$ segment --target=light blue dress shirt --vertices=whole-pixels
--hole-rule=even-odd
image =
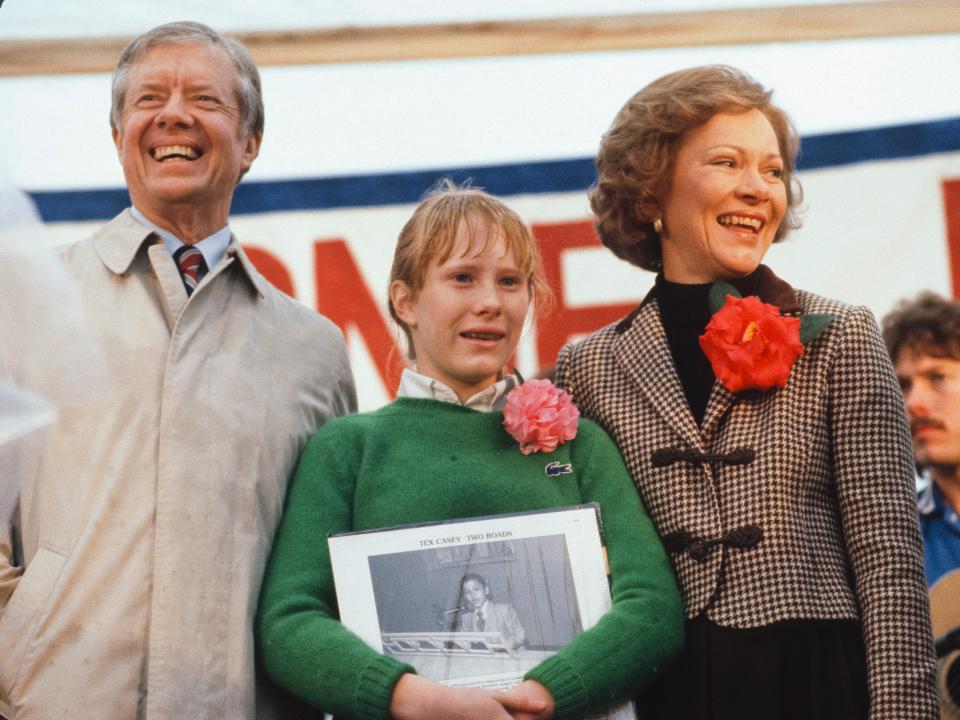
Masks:
[[[948,504],[936,484],[932,482],[921,492],[918,499],[919,521],[924,544],[924,555],[927,584],[931,586],[950,570],[960,570],[960,514]]]
[[[208,269],[212,269],[223,257],[229,245],[232,235],[229,225],[224,225],[221,229],[197,242],[194,246],[203,256]],[[151,230],[162,239],[165,247],[172,257],[181,246],[186,245],[172,233],[156,225],[149,220],[135,207],[131,207],[131,214],[138,222]]]

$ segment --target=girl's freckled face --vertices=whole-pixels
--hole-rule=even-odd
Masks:
[[[428,266],[422,287],[416,296],[394,297],[395,310],[409,329],[415,352],[417,371],[442,382],[452,388],[463,401],[497,381],[518,344],[530,304],[529,278],[523,273],[503,239],[488,243],[487,251],[470,254],[466,228],[461,226],[454,250],[442,264],[433,262]],[[474,246],[484,247],[486,237],[474,237]],[[484,233],[490,230],[478,229],[474,233]]]

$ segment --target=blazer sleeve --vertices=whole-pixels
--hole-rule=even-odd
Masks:
[[[681,648],[683,639],[683,611],[681,597],[666,554],[613,441],[597,424],[581,419],[577,451],[570,456],[575,467],[579,466],[582,500],[599,504],[611,579],[612,606],[596,625],[582,633],[563,649],[534,668],[525,676],[544,684],[554,697],[557,720],[583,717],[588,709],[592,711],[626,699],[640,691]]]
[[[339,622],[327,535],[351,530],[355,469],[361,467],[358,433],[344,432],[343,421],[326,425],[312,437],[300,459],[264,578],[256,624],[263,665],[272,679],[301,698],[339,717],[370,719],[387,717],[394,686],[405,672],[413,672],[413,668],[374,651]]]
[[[861,306],[845,318],[836,358],[828,379],[834,469],[840,514],[863,624],[871,704],[870,719],[931,719],[939,717],[935,683],[936,661],[933,651],[928,599],[924,575],[922,542],[918,527],[912,446],[898,383],[873,315]]]

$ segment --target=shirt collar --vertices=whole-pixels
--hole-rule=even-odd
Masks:
[[[206,262],[207,267],[212,269],[223,257],[231,241],[232,235],[229,225],[224,225],[221,229],[195,243],[193,247],[200,251]],[[136,221],[148,228],[161,238],[167,250],[171,256],[181,247],[185,244],[171,232],[158,226],[146,218],[137,208],[132,206],[129,211]]]
[[[92,240],[95,249],[104,264],[115,274],[122,275],[128,271],[140,248],[152,238],[160,238],[159,234],[151,228],[135,220],[131,208],[124,211],[96,233]],[[237,242],[231,240],[225,254],[229,257],[235,257],[248,280],[261,299],[266,296],[268,282],[256,269]]]
[[[935,483],[929,479],[927,486],[920,492],[917,503],[918,511],[922,516],[927,517],[943,514],[945,501]]]
[[[481,412],[501,410],[506,402],[506,395],[519,384],[515,375],[509,375],[469,398],[462,403],[453,389],[438,380],[405,368],[402,373],[397,393],[398,397],[429,399],[457,404]]]

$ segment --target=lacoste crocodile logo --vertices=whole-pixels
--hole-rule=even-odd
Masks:
[[[553,477],[568,474],[572,474],[572,465],[568,463],[564,464],[555,461],[546,465],[544,471],[546,476]]]

